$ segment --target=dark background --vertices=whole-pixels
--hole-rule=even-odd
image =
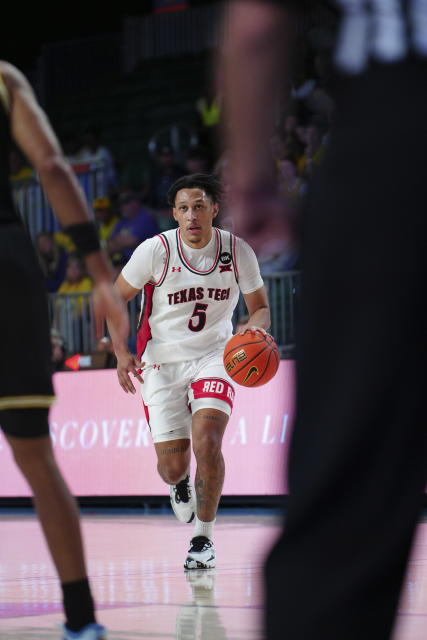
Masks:
[[[23,71],[30,71],[36,63],[44,44],[75,39],[101,34],[117,33],[121,31],[122,21],[126,15],[145,15],[154,12],[154,0],[142,0],[138,2],[131,2],[121,1],[103,6],[96,4],[97,11],[93,13],[93,4],[58,3],[51,11],[32,5],[25,5],[17,4],[16,8],[9,5],[5,14],[7,20],[2,21],[2,34],[0,40],[0,58],[11,62]],[[188,6],[197,6],[211,4],[213,0],[187,0]]]

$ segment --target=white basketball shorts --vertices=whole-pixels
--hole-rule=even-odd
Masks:
[[[191,438],[191,432],[192,414],[201,409],[206,408],[218,409],[231,416],[234,397],[234,390],[231,379],[227,374],[223,365],[223,353],[222,349],[210,353],[198,359],[179,363],[165,363],[148,365],[143,374],[144,383],[140,386],[146,416],[154,443],[178,439]]]

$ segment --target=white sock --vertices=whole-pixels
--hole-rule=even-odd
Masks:
[[[196,514],[195,524],[194,537],[199,536],[204,536],[208,538],[211,542],[213,538],[213,531],[214,525],[216,520],[208,522],[200,521]]]

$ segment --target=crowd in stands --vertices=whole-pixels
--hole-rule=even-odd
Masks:
[[[227,149],[212,165],[210,153],[200,146],[195,146],[189,149],[182,164],[177,161],[173,147],[165,146],[158,151],[147,179],[141,185],[117,187],[106,190],[106,195],[95,198],[91,205],[97,225],[101,244],[110,257],[113,266],[118,273],[130,257],[134,249],[147,238],[172,227],[174,223],[167,200],[167,193],[172,183],[184,174],[215,172],[223,183],[225,197],[218,222],[223,228],[232,230],[232,215],[227,206],[229,159]],[[329,120],[327,116],[308,112],[304,104],[294,99],[278,124],[277,132],[271,141],[271,151],[276,169],[278,191],[291,210],[298,211],[306,193],[307,183],[315,169],[321,162],[327,140]],[[60,231],[53,233],[42,231],[37,236],[37,247],[41,265],[46,277],[46,286],[49,293],[58,292],[65,279],[67,257],[76,251],[70,239]],[[264,274],[297,268],[298,264],[296,251],[291,247],[289,251],[264,264],[263,256],[259,256]],[[16,161],[16,175],[30,175],[31,169],[19,168]]]

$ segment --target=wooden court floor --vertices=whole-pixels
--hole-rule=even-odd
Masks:
[[[263,598],[261,576],[264,554],[279,531],[278,519],[270,514],[219,515],[215,538],[217,569],[206,572],[184,572],[182,567],[193,525],[183,525],[168,515],[83,515],[83,527],[89,561],[89,572],[98,607],[100,621],[107,626],[111,640],[157,639],[199,640],[261,640]],[[62,620],[60,588],[34,515],[0,514],[0,640],[61,640],[59,626]],[[395,640],[425,640],[427,636],[427,524],[420,523],[403,592],[395,636]]]

